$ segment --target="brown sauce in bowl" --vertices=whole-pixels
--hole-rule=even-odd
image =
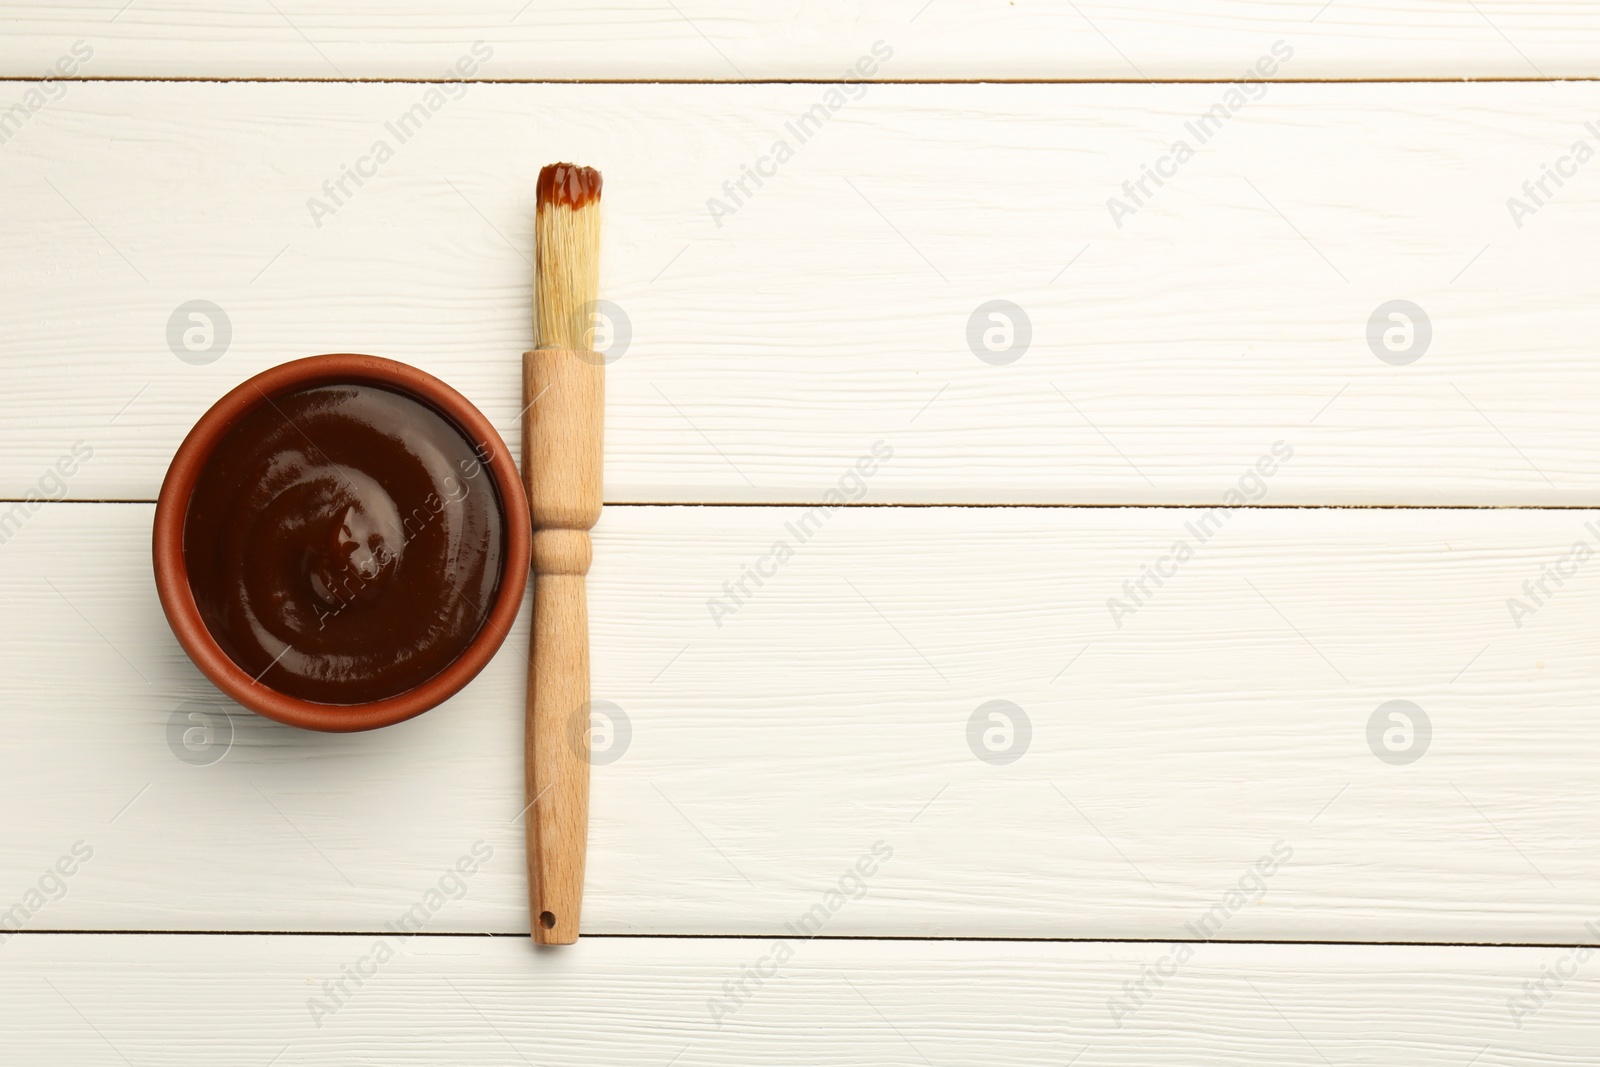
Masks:
[[[259,684],[304,700],[341,706],[398,696],[439,674],[471,644],[496,596],[505,552],[505,520],[494,478],[474,447],[454,424],[425,403],[394,390],[363,384],[334,384],[265,397],[222,437],[201,468],[184,521],[183,553],[191,590],[205,625],[226,654]]]

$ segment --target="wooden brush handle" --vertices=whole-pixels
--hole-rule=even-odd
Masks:
[[[534,615],[526,714],[526,787],[531,929],[539,944],[571,944],[578,939],[584,879],[588,818],[589,769],[588,748],[590,681],[585,577],[591,563],[590,529],[599,517],[602,500],[603,363],[593,352],[541,348],[524,354],[524,419],[523,466],[533,523]]]

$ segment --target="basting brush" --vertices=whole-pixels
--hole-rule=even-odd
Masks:
[[[590,681],[586,577],[592,556],[589,532],[602,508],[603,359],[590,349],[598,280],[600,172],[562,162],[542,168],[537,185],[535,289],[536,347],[523,355],[523,469],[533,524],[534,611],[526,711],[526,788],[531,930],[537,944],[570,944],[578,940],[588,830]]]

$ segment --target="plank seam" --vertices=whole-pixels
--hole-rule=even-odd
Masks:
[[[838,85],[839,79],[807,78],[735,79],[681,78],[646,78],[556,79],[552,78],[448,79],[388,78],[245,77],[239,78],[132,75],[41,79],[0,74],[0,82],[29,85],[63,81],[79,83],[269,84],[522,85]],[[1121,79],[1033,78],[873,78],[872,85],[1195,85],[1228,86],[1238,84],[1238,78],[1125,78]],[[1573,83],[1600,82],[1600,75],[1564,76],[1421,77],[1273,78],[1273,85],[1328,85]]]
[[[299,937],[383,937],[393,932],[382,930],[306,930],[50,929],[11,931],[11,938],[86,936]],[[1573,942],[1431,941],[1404,940],[1392,941],[1297,939],[1237,939],[1218,937],[1206,942],[1239,945],[1331,947],[1499,948],[1510,949],[1570,949],[1600,947],[1589,943]],[[956,935],[934,936],[900,935],[817,935],[801,938],[807,941],[870,942],[927,942],[1167,945],[1177,943],[1171,938],[1097,937],[1041,937]],[[584,933],[582,939],[653,940],[771,940],[782,935],[765,933]],[[457,932],[420,930],[406,936],[425,938],[460,938],[479,937],[529,940],[528,933],[477,931]]]
[[[933,502],[847,502],[831,506],[854,510],[871,510],[933,508],[980,510],[986,509],[1179,510],[1207,511],[1217,508],[1251,511],[1324,511],[1333,510],[1374,511],[1378,510],[1434,512],[1453,511],[1590,511],[1600,509],[1600,501],[1582,504],[1291,504],[1247,503],[1230,507],[1219,502],[1164,504],[1136,503],[1030,502],[947,503]],[[604,507],[653,508],[807,508],[821,506],[818,501],[640,501],[604,501]],[[48,503],[66,505],[155,505],[155,499],[88,498],[55,500]],[[0,505],[34,503],[24,498],[0,497]]]

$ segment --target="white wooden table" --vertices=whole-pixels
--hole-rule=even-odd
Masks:
[[[210,5],[193,0],[18,2],[0,13],[0,491],[0,680],[0,1061],[9,1064],[580,1064],[1579,1065],[1599,1061],[1600,821],[1594,766],[1600,720],[1600,364],[1600,10],[1575,1],[1428,3],[898,4],[624,0],[597,12],[512,2]],[[612,706],[609,746],[596,768],[584,938],[575,948],[535,952],[526,938],[520,747],[526,618],[486,673],[447,705],[402,726],[354,737],[299,733],[226,705],[183,655],[161,617],[148,564],[152,500],[177,441],[214,398],[265,366],[322,351],[366,351],[418,364],[463,390],[516,442],[519,353],[529,345],[532,182],[541,164],[569,157],[606,173],[605,295],[613,302],[605,511],[592,581],[595,695]],[[198,306],[214,329],[184,336]]]

